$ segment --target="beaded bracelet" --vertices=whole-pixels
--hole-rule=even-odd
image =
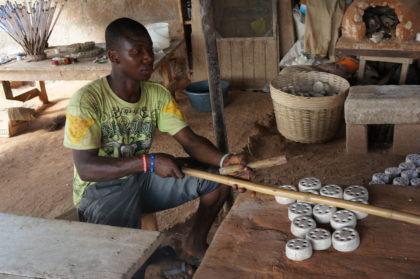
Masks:
[[[154,171],[154,164],[155,154],[153,153],[151,153],[151,157],[150,168],[150,172],[153,173]]]
[[[144,153],[142,156],[143,166],[143,170],[145,174],[147,171],[147,163],[146,156]]]
[[[221,159],[219,164],[221,169],[223,167],[223,163],[226,158],[230,155],[232,155],[230,153],[226,153]]]

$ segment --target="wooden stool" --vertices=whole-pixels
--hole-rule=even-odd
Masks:
[[[385,86],[355,86],[350,88],[349,94],[345,102],[346,140],[346,148],[348,153],[366,153],[368,150],[368,144],[367,125],[374,124],[394,124],[393,153],[404,155],[410,153],[416,153],[420,152],[420,85],[404,85],[400,86],[392,85]]]
[[[360,62],[359,63],[358,76],[358,80],[360,83],[363,79],[365,70],[366,62],[367,61],[392,62],[390,63],[401,63],[402,65],[401,71],[400,74],[399,84],[405,84],[408,71],[409,65],[413,63],[413,58],[388,57],[368,56],[360,56],[359,58]]]

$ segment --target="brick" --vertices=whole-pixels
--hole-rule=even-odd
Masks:
[[[346,127],[346,147],[347,153],[352,154],[364,154],[368,152],[368,138],[367,125],[363,125],[347,124]]]
[[[411,153],[416,153],[420,154],[420,124],[399,124],[394,126],[393,152],[395,154],[405,155]]]
[[[349,93],[344,106],[346,124],[420,124],[420,85],[386,85],[384,86],[355,86],[350,88]]]

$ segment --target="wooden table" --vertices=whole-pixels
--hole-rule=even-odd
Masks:
[[[4,93],[0,98],[25,101],[34,97],[38,96],[44,104],[49,102],[45,88],[44,80],[95,80],[111,73],[111,63],[98,64],[92,63],[93,59],[80,59],[79,63],[56,66],[51,65],[51,60],[48,59],[37,62],[17,61],[0,65],[0,79],[2,82]],[[175,52],[184,42],[184,38],[175,38],[167,49],[163,50],[163,53],[156,55],[154,63],[154,71],[160,69],[162,72],[164,87],[171,87],[171,79],[170,62]],[[10,81],[39,81],[40,90],[34,89],[18,96],[14,97],[10,85]]]
[[[363,80],[366,63],[366,61],[372,61],[396,63],[401,63],[402,65],[400,75],[399,84],[405,84],[408,71],[409,65],[412,64],[414,59],[420,59],[420,42],[413,41],[399,42],[395,40],[386,41],[379,43],[374,43],[366,38],[360,41],[356,41],[352,39],[343,37],[338,40],[335,50],[337,55],[344,56],[358,56],[360,60],[358,74],[358,81]]]
[[[0,213],[0,278],[113,278],[130,278],[137,271],[156,249],[161,241],[159,232],[84,223],[60,220],[55,220],[26,217]]]
[[[285,255],[285,243],[294,237],[290,231],[290,222],[287,216],[287,205],[276,204],[273,197],[259,194],[257,199],[250,198],[247,194],[242,194],[238,199],[216,233],[212,242],[199,268],[195,274],[195,279],[208,278],[291,278],[295,279],[306,278],[379,278],[383,279],[392,278],[420,278],[420,226],[374,216],[370,216],[358,222],[356,229],[359,233],[361,238],[361,244],[357,250],[345,253],[337,251],[332,247],[324,251],[314,251],[311,258],[300,262],[295,262],[287,259]],[[416,214],[420,214],[420,188],[411,186],[403,187],[388,185],[369,185],[370,203],[376,206],[391,208]],[[328,224],[325,228],[332,232]]]

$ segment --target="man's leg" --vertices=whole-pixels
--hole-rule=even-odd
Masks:
[[[184,246],[184,250],[191,255],[197,257],[201,258],[203,257],[208,246],[207,241],[207,235],[212,225],[224,203],[228,195],[229,191],[228,186],[223,185],[219,185],[214,191],[200,196],[200,202],[199,207],[194,219],[193,226],[185,242]]]

